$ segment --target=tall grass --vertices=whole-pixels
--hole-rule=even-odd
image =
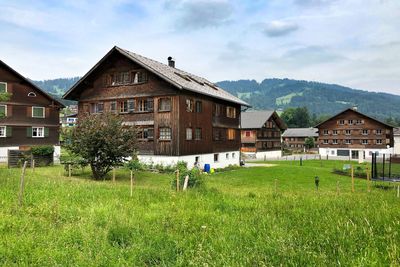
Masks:
[[[382,190],[374,187],[368,194],[366,180],[356,180],[356,192],[351,194],[351,180],[347,177],[341,177],[331,173],[331,167],[321,167],[308,161],[304,166],[291,166],[284,162],[274,162],[277,166],[269,168],[261,167],[235,170],[207,176],[205,180],[206,188],[177,193],[170,188],[170,175],[142,172],[135,174],[134,196],[130,198],[129,171],[117,171],[117,182],[88,180],[89,173],[85,172],[70,179],[64,177],[62,167],[37,168],[34,173],[28,169],[24,203],[22,208],[17,207],[17,195],[20,170],[0,168],[0,265],[35,265],[39,266],[70,265],[80,266],[153,265],[176,266],[224,266],[329,265],[400,265],[400,201],[393,190]],[[320,176],[320,187],[317,192],[314,185],[314,175]],[[336,189],[339,181],[339,195]]]

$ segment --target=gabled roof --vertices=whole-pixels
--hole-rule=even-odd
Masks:
[[[186,90],[231,102],[245,106],[250,106],[246,102],[232,95],[211,82],[203,78],[184,71],[156,61],[129,51],[115,46],[86,74],[69,90],[65,94],[63,98],[75,100],[72,94],[87,77],[100,66],[100,64],[106,60],[111,53],[118,52],[130,60],[139,65],[163,79],[177,88],[181,90]]]
[[[263,111],[252,111],[242,112],[241,115],[241,129],[257,129],[262,127],[268,119],[269,120],[272,116],[275,118],[276,122],[280,128],[281,129],[286,129],[287,127],[285,123],[284,122],[274,110],[265,110]]]
[[[322,125],[340,115],[348,111],[354,112],[355,113],[364,117],[372,120],[377,122],[390,128],[394,128],[394,127],[388,124],[377,119],[376,119],[364,114],[353,108],[348,108],[331,117],[315,126],[315,128],[319,128]]]
[[[282,135],[282,137],[318,137],[318,128],[288,128]]]
[[[28,79],[23,76],[5,63],[1,59],[0,61],[0,66],[3,67],[16,76],[21,79],[29,85],[38,91],[43,95],[50,100],[55,102],[62,107],[66,107],[64,105],[53,97],[37,86],[32,82]]]

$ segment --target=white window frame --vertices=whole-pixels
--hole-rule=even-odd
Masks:
[[[383,140],[381,139],[377,139],[376,142],[376,144],[382,145],[383,144]]]
[[[329,140],[328,139],[324,139],[323,142],[323,144],[329,144]]]
[[[186,128],[186,140],[191,141],[189,140],[193,140],[193,129],[191,128]]]
[[[44,127],[32,127],[32,138],[44,138]],[[34,136],[34,129],[37,129],[37,132],[38,134],[39,132],[38,130],[41,129],[41,131],[42,135],[38,136]]]
[[[5,92],[8,92],[8,86],[7,82],[0,82],[0,84],[5,84]]]
[[[220,154],[216,153],[212,156],[214,157],[214,161],[215,163],[219,162],[220,158],[219,159],[219,155]]]
[[[6,107],[5,108],[4,116],[7,117],[7,105],[3,104],[0,104],[0,108],[2,106]]]
[[[364,139],[362,141],[363,146],[364,145],[368,145],[368,140]]]
[[[351,145],[352,144],[352,140],[350,139],[346,139],[345,142],[346,145]]]
[[[377,129],[376,131],[376,135],[382,135],[383,132],[382,129]]]
[[[0,129],[4,129],[3,132],[5,134],[1,135],[0,133],[0,138],[3,137],[7,137],[7,133],[6,130],[7,132],[7,127],[5,126],[0,126]],[[0,132],[1,134],[1,130]]]
[[[334,145],[338,144],[338,140],[337,139],[333,139],[332,144],[336,144]]]
[[[45,118],[45,107],[37,106],[32,106],[32,118]],[[41,108],[43,111],[43,115],[42,117],[34,116],[34,108]]]
[[[332,133],[332,135],[338,135],[338,130],[333,130]]]
[[[349,129],[345,130],[345,135],[350,136],[351,134],[351,130],[347,130]]]
[[[329,130],[323,130],[323,135],[329,135]]]

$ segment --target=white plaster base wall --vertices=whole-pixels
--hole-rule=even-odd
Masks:
[[[0,163],[7,163],[8,161],[8,150],[19,150],[19,147],[17,146],[11,146],[9,147],[0,147]],[[59,146],[54,146],[54,148],[53,159],[55,164],[59,164],[60,163],[61,147]]]
[[[222,168],[226,167],[230,165],[239,165],[240,161],[240,151],[231,151],[229,152],[225,152],[204,154],[200,154],[181,156],[171,156],[149,155],[138,155],[139,161],[146,164],[160,164],[166,166],[171,165],[175,165],[179,161],[183,161],[187,162],[188,168],[193,168],[195,163],[196,157],[199,157],[199,166],[202,170],[205,164],[210,164],[211,168],[217,169],[218,168]],[[214,163],[214,154],[218,154],[218,161]]]
[[[0,162],[3,163],[7,163],[8,161],[8,150],[17,150],[20,148],[18,147],[0,147]]]
[[[352,156],[352,151],[359,151],[359,153],[364,152],[365,152],[365,158],[367,159],[371,159],[372,157],[372,153],[374,153],[378,152],[380,156],[381,155],[384,154],[388,155],[390,154],[394,154],[394,150],[393,148],[383,149],[360,149],[340,148],[319,148],[319,153],[322,157],[326,157],[328,155],[329,157],[343,159],[350,159],[348,158]],[[337,153],[338,150],[349,150],[350,156],[338,156]],[[354,159],[352,160],[356,160],[358,159]]]
[[[276,159],[281,157],[282,156],[282,152],[279,150],[275,151],[271,151],[257,152],[256,153],[250,152],[243,152],[243,153],[247,159],[255,159],[259,160],[270,159]]]
[[[394,154],[400,155],[400,136],[395,136],[394,139]]]

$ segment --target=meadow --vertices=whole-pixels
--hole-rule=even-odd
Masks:
[[[27,170],[23,207],[18,207],[18,194],[20,169],[0,168],[0,265],[69,266],[117,266],[121,265],[140,266],[272,266],[280,265],[291,266],[315,265],[320,266],[344,265],[359,266],[374,265],[383,266],[400,266],[400,200],[393,189],[382,189],[371,184],[371,192],[368,192],[367,180],[355,179],[355,192],[351,193],[351,178],[332,174],[332,169],[344,163],[333,161],[311,161],[304,161],[303,166],[284,161],[273,161],[274,167],[244,168],[207,175],[204,187],[177,193],[171,189],[172,174],[145,172],[135,173],[134,193],[131,198],[129,174],[128,170],[117,170],[117,182],[89,180],[89,169],[71,178],[65,177],[62,166],[45,167]],[[315,189],[314,178],[317,174],[320,178],[319,191]]]

